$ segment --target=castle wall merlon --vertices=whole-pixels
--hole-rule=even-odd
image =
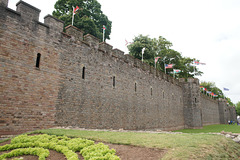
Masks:
[[[25,2],[20,0],[16,5],[17,7],[16,11],[20,13],[22,18],[27,21],[39,21],[39,15],[41,11],[42,10],[40,10],[37,8]]]
[[[112,56],[120,59],[124,59],[125,57],[124,56],[124,52],[116,48],[114,50],[113,48]]]
[[[134,60],[134,67],[139,68],[141,68],[142,64],[141,60],[137,59],[136,57]]]
[[[7,7],[8,7],[8,0],[0,0],[0,6]]]
[[[93,36],[93,35],[88,34],[84,36],[84,42],[85,40],[88,44],[89,42],[90,47],[91,47],[97,50],[99,49],[99,39]]]
[[[114,47],[109,44],[105,42],[101,42],[99,45],[99,49],[103,50],[104,52],[109,54],[110,56],[112,53],[112,48]]]
[[[187,81],[189,83],[196,83],[194,84],[199,85],[199,79],[195,78],[188,78]]]
[[[126,62],[133,66],[134,62],[134,59],[136,59],[132,56],[128,54],[127,54],[125,55],[124,55],[126,59],[125,60]]]
[[[74,37],[76,41],[83,41],[83,36],[84,32],[76,27],[75,27],[71,25],[67,25],[69,26],[65,27],[66,32],[69,36],[70,35]]]
[[[48,15],[44,17],[44,24],[48,25],[50,29],[54,30],[55,32],[59,32],[59,33],[63,31],[64,22],[50,15]]]

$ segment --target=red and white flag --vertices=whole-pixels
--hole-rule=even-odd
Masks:
[[[73,14],[74,16],[79,9],[79,7],[77,5],[75,9],[74,7]]]
[[[198,61],[194,61],[194,65],[206,65],[206,63],[202,63]]]
[[[156,57],[155,59],[155,63],[157,63],[158,59],[162,57]]]

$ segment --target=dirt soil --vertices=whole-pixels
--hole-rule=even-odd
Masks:
[[[162,158],[166,152],[166,150],[155,149],[151,148],[138,147],[129,145],[119,145],[115,144],[105,143],[107,145],[112,149],[112,148],[116,150],[116,155],[120,157],[121,160],[158,160]],[[52,150],[48,150],[50,151],[50,153],[49,157],[46,158],[46,160],[66,160],[65,156],[62,154]],[[24,156],[14,157],[14,158],[18,158],[23,157],[24,159],[25,160],[38,160],[38,157],[36,156],[26,155],[28,156]],[[0,144],[0,146],[7,144],[10,144],[10,140]],[[79,157],[80,160],[84,160],[82,156],[78,153]],[[8,153],[6,152],[0,152],[0,155],[4,153]],[[6,159],[9,160],[14,159],[12,158]]]

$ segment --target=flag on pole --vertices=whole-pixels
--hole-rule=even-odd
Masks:
[[[224,91],[229,91],[229,89],[227,88],[223,88]]]
[[[173,64],[165,64],[165,68],[167,69],[168,68],[173,68]]]
[[[73,27],[74,20],[74,16],[79,9],[79,7],[77,5],[75,9],[73,6],[73,10],[72,21],[72,25]]]
[[[206,65],[206,63],[202,63],[198,61],[195,60],[194,63],[194,65]]]
[[[156,57],[155,59],[155,63],[157,63],[158,59],[162,57]]]
[[[105,40],[104,41],[105,38],[104,39],[105,34],[106,26],[104,24],[103,27],[103,43]]]
[[[174,71],[173,69],[174,73],[180,73],[182,71],[178,69],[174,69]]]
[[[77,5],[75,9],[74,7],[73,13],[75,16],[76,12],[80,9],[79,8]]]
[[[103,26],[103,30],[106,30],[106,26],[104,24]]]

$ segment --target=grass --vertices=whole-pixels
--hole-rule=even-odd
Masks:
[[[222,125],[212,125],[204,126],[203,129],[185,129],[173,131],[176,132],[191,133],[218,133],[222,131],[226,132],[239,133],[240,133],[240,126],[236,124],[234,125],[230,125],[226,124],[228,125],[220,124]]]
[[[89,139],[97,141],[102,141],[117,144],[122,144],[153,148],[166,149],[167,153],[164,155],[163,159],[240,159],[240,145],[234,142],[230,139],[225,138],[224,136],[209,134],[175,134],[153,133],[125,132],[98,131],[94,131],[62,129],[49,129],[47,130],[39,130],[34,133],[44,133],[58,135],[64,135],[72,137],[80,137]]]

